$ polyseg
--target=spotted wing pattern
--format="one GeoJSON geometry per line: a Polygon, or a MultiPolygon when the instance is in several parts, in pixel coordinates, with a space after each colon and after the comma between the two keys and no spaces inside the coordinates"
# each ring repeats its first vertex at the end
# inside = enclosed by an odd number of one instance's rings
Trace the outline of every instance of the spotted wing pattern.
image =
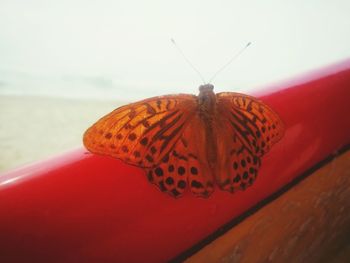
{"type": "Polygon", "coordinates": [[[196,109],[196,95],[178,94],[151,98],[121,107],[102,118],[86,131],[83,138],[84,145],[91,152],[99,154],[108,155],[122,160],[128,163],[142,167],[152,167],[160,162],[169,152],[181,136],[184,129],[193,115],[196,109]]]}
{"type": "Polygon", "coordinates": [[[267,105],[255,98],[243,94],[226,92],[217,94],[218,116],[217,122],[215,126],[218,127],[218,151],[223,158],[219,159],[218,169],[216,176],[217,184],[224,190],[232,192],[238,189],[244,189],[252,184],[256,178],[261,164],[261,157],[270,150],[271,146],[282,138],[284,131],[284,126],[278,115],[271,110],[267,105]]]}
{"type": "Polygon", "coordinates": [[[214,179],[212,171],[208,164],[206,156],[207,149],[206,148],[206,132],[202,122],[197,113],[191,120],[189,124],[184,130],[181,136],[172,149],[159,164],[152,168],[146,169],[148,179],[155,184],[163,191],[168,193],[174,197],[178,197],[182,195],[187,186],[190,188],[191,192],[197,196],[204,197],[208,197],[214,191],[214,179]]]}

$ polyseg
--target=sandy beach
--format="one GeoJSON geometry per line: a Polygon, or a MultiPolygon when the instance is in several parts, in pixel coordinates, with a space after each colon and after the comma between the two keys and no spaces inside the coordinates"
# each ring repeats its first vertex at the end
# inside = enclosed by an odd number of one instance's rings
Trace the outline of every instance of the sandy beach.
{"type": "Polygon", "coordinates": [[[8,171],[17,167],[49,157],[82,146],[82,135],[85,130],[99,118],[126,102],[110,101],[94,101],[44,97],[18,96],[0,96],[0,121],[1,125],[0,130],[0,172],[8,171]]]}

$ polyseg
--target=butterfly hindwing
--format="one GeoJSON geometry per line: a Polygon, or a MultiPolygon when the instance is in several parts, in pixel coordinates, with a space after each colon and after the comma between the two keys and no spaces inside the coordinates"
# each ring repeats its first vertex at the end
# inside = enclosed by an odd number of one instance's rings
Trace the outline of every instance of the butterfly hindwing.
{"type": "Polygon", "coordinates": [[[222,129],[218,129],[218,152],[222,152],[221,156],[218,160],[216,175],[216,181],[219,187],[223,190],[231,192],[234,192],[238,190],[245,190],[248,186],[252,185],[255,180],[256,179],[261,162],[260,158],[246,147],[242,142],[239,137],[235,134],[230,126],[230,123],[222,122],[222,129]]]}
{"type": "Polygon", "coordinates": [[[149,180],[160,188],[160,190],[166,192],[175,197],[178,197],[182,195],[186,188],[189,188],[193,194],[203,197],[207,197],[214,191],[214,182],[211,169],[210,169],[206,160],[206,154],[205,131],[202,123],[197,115],[192,118],[190,123],[184,130],[181,137],[177,141],[173,148],[165,158],[159,164],[152,168],[146,170],[147,175],[149,180]]]}
{"type": "Polygon", "coordinates": [[[101,154],[108,155],[122,160],[128,163],[142,167],[151,167],[158,163],[170,150],[181,135],[189,120],[195,111],[196,107],[196,97],[192,95],[178,94],[151,98],[119,108],[102,118],[86,131],[84,135],[84,144],[91,152],[101,154]]]}

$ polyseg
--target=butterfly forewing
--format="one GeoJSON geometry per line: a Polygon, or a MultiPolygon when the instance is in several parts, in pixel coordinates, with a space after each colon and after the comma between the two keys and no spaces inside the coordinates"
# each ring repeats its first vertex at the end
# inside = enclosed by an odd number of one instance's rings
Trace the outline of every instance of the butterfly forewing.
{"type": "Polygon", "coordinates": [[[258,99],[244,94],[225,92],[223,93],[218,93],[217,97],[219,112],[225,115],[239,138],[240,138],[243,144],[255,154],[258,156],[262,156],[269,151],[272,145],[281,139],[284,133],[284,125],[276,113],[269,107],[258,99]]]}
{"type": "Polygon", "coordinates": [[[158,163],[168,153],[175,143],[180,137],[184,128],[188,125],[189,121],[196,109],[196,97],[192,95],[181,94],[177,95],[171,95],[152,98],[119,108],[102,118],[86,131],[84,135],[84,145],[93,153],[103,154],[118,158],[128,163],[143,167],[151,167],[158,163]]]}

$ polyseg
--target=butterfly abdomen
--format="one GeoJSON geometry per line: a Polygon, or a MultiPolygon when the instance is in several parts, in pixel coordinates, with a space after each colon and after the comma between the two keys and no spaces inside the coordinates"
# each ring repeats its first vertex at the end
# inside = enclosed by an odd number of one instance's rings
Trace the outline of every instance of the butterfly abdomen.
{"type": "Polygon", "coordinates": [[[205,129],[205,135],[206,147],[207,153],[206,154],[210,169],[215,173],[214,171],[217,161],[217,142],[214,121],[216,118],[216,96],[213,90],[213,85],[207,84],[208,85],[203,85],[199,87],[200,92],[198,96],[198,110],[199,116],[205,129]]]}

